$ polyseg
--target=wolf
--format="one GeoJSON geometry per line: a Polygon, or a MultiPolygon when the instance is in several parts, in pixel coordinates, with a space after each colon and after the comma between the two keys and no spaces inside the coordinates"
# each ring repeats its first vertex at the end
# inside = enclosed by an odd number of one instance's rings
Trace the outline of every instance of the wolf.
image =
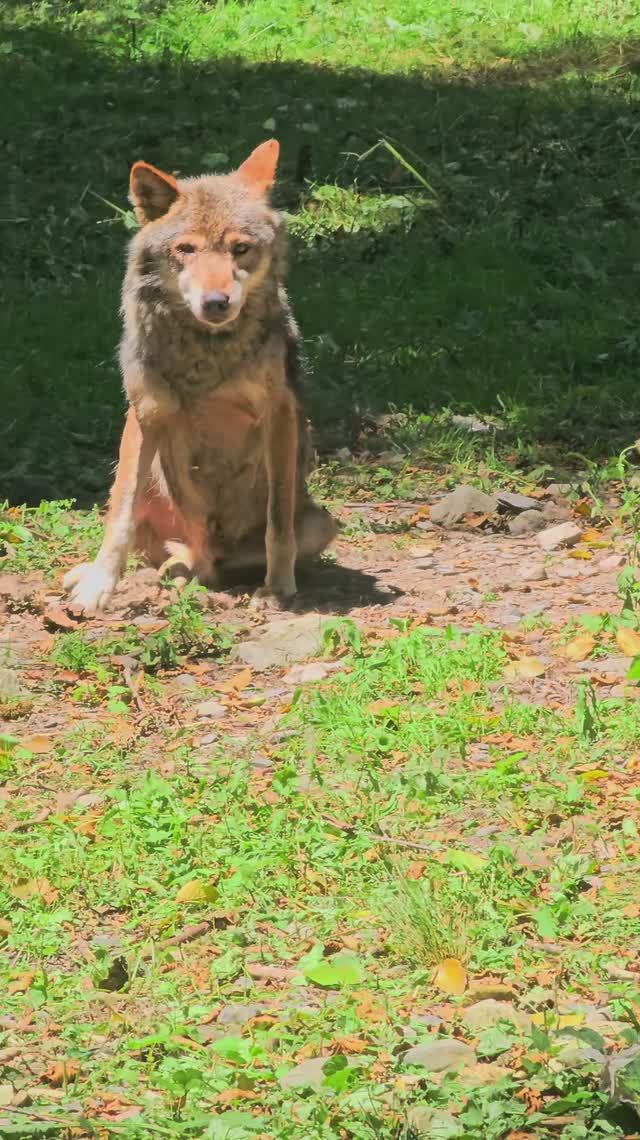
{"type": "Polygon", "coordinates": [[[265,567],[266,575],[257,596],[286,605],[296,593],[295,562],[319,554],[335,538],[337,527],[330,513],[313,502],[306,485],[312,452],[309,427],[301,405],[299,335],[285,291],[285,235],[281,217],[270,205],[269,195],[276,173],[280,145],[271,140],[261,143],[233,173],[177,180],[143,161],[134,163],[130,175],[130,198],[140,227],[130,242],[122,296],[123,333],[120,348],[120,362],[128,408],[101,547],[94,562],[78,566],[67,573],[63,583],[74,609],[93,615],[107,604],[124,570],[129,552],[134,548],[161,572],[219,587],[226,572],[265,567]]]}

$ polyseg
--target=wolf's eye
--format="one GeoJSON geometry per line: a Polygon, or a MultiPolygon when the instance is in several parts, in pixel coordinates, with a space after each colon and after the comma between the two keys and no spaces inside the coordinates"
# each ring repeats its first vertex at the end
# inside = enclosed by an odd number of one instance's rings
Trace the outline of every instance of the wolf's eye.
{"type": "Polygon", "coordinates": [[[194,245],[190,243],[180,243],[175,247],[177,252],[181,254],[186,255],[192,254],[196,252],[196,249],[194,245]]]}
{"type": "Polygon", "coordinates": [[[248,252],[250,248],[249,243],[236,243],[233,247],[233,254],[237,257],[242,256],[248,252]]]}

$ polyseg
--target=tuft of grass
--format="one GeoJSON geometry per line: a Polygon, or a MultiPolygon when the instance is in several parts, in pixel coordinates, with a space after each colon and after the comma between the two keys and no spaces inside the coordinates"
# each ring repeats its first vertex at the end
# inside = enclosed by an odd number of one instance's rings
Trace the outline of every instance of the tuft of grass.
{"type": "Polygon", "coordinates": [[[472,916],[468,904],[448,891],[445,883],[427,879],[415,882],[396,875],[392,878],[391,890],[385,902],[385,925],[388,931],[391,945],[398,956],[418,967],[433,967],[448,957],[466,961],[470,953],[472,916]]]}

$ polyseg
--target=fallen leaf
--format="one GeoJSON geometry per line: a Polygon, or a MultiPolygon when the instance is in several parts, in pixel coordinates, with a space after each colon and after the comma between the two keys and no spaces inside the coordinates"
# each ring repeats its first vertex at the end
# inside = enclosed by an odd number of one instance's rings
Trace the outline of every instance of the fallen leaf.
{"type": "Polygon", "coordinates": [[[7,986],[6,992],[11,995],[12,994],[24,993],[28,990],[36,975],[36,971],[29,971],[19,974],[18,977],[7,986]]]}
{"type": "Polygon", "coordinates": [[[31,753],[37,755],[49,753],[53,747],[53,743],[50,738],[42,734],[36,734],[21,741],[21,745],[31,753]]]}
{"type": "Polygon", "coordinates": [[[369,1047],[368,1043],[360,1037],[353,1035],[346,1035],[337,1038],[329,1044],[329,1049],[330,1053],[359,1054],[366,1052],[369,1047]]]}
{"type": "Polygon", "coordinates": [[[65,610],[58,606],[53,605],[45,610],[43,616],[45,624],[59,630],[75,630],[79,628],[80,623],[72,618],[65,610]]]}
{"type": "Polygon", "coordinates": [[[12,888],[12,892],[15,897],[24,900],[34,897],[40,897],[46,904],[50,904],[57,898],[59,891],[53,887],[47,878],[43,877],[39,877],[30,880],[19,882],[12,888]]]}
{"type": "Polygon", "coordinates": [[[79,1066],[77,1062],[70,1060],[55,1062],[51,1064],[44,1074],[44,1080],[54,1087],[60,1087],[75,1079],[79,1071],[79,1066]]]}
{"type": "Polygon", "coordinates": [[[238,692],[244,689],[250,684],[252,677],[252,673],[249,668],[245,668],[237,674],[225,681],[223,681],[214,686],[216,691],[224,693],[229,693],[238,692]]]}
{"type": "Polygon", "coordinates": [[[546,667],[538,658],[528,656],[517,658],[510,662],[506,667],[503,675],[505,680],[513,680],[522,678],[527,679],[533,679],[544,675],[546,671],[546,667]]]}
{"type": "Polygon", "coordinates": [[[593,556],[592,552],[590,550],[575,549],[568,551],[568,557],[569,557],[575,560],[591,560],[593,556]]]}
{"type": "Polygon", "coordinates": [[[616,631],[616,642],[623,655],[632,658],[640,655],[640,634],[633,629],[623,626],[619,626],[616,631]]]}
{"type": "Polygon", "coordinates": [[[594,648],[596,643],[594,638],[589,634],[581,634],[574,638],[565,645],[561,651],[563,656],[572,661],[581,661],[587,658],[594,648]]]}
{"type": "Polygon", "coordinates": [[[439,963],[434,972],[433,980],[435,985],[444,993],[458,996],[463,994],[467,986],[467,974],[461,962],[455,958],[446,958],[439,963]]]}
{"type": "Polygon", "coordinates": [[[204,902],[208,903],[216,900],[218,896],[218,891],[214,886],[201,880],[191,880],[183,885],[178,891],[175,897],[175,903],[200,903],[204,902]]]}

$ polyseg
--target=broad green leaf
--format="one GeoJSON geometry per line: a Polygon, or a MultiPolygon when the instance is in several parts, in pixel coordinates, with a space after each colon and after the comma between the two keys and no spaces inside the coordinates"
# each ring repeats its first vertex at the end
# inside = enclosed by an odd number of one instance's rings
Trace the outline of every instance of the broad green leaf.
{"type": "Polygon", "coordinates": [[[355,954],[344,952],[310,965],[304,969],[305,978],[318,985],[335,988],[362,983],[365,976],[365,972],[361,962],[355,954]]]}
{"type": "Polygon", "coordinates": [[[484,869],[487,865],[487,860],[472,852],[461,849],[450,849],[446,854],[446,864],[459,870],[473,872],[478,872],[484,869]]]}

